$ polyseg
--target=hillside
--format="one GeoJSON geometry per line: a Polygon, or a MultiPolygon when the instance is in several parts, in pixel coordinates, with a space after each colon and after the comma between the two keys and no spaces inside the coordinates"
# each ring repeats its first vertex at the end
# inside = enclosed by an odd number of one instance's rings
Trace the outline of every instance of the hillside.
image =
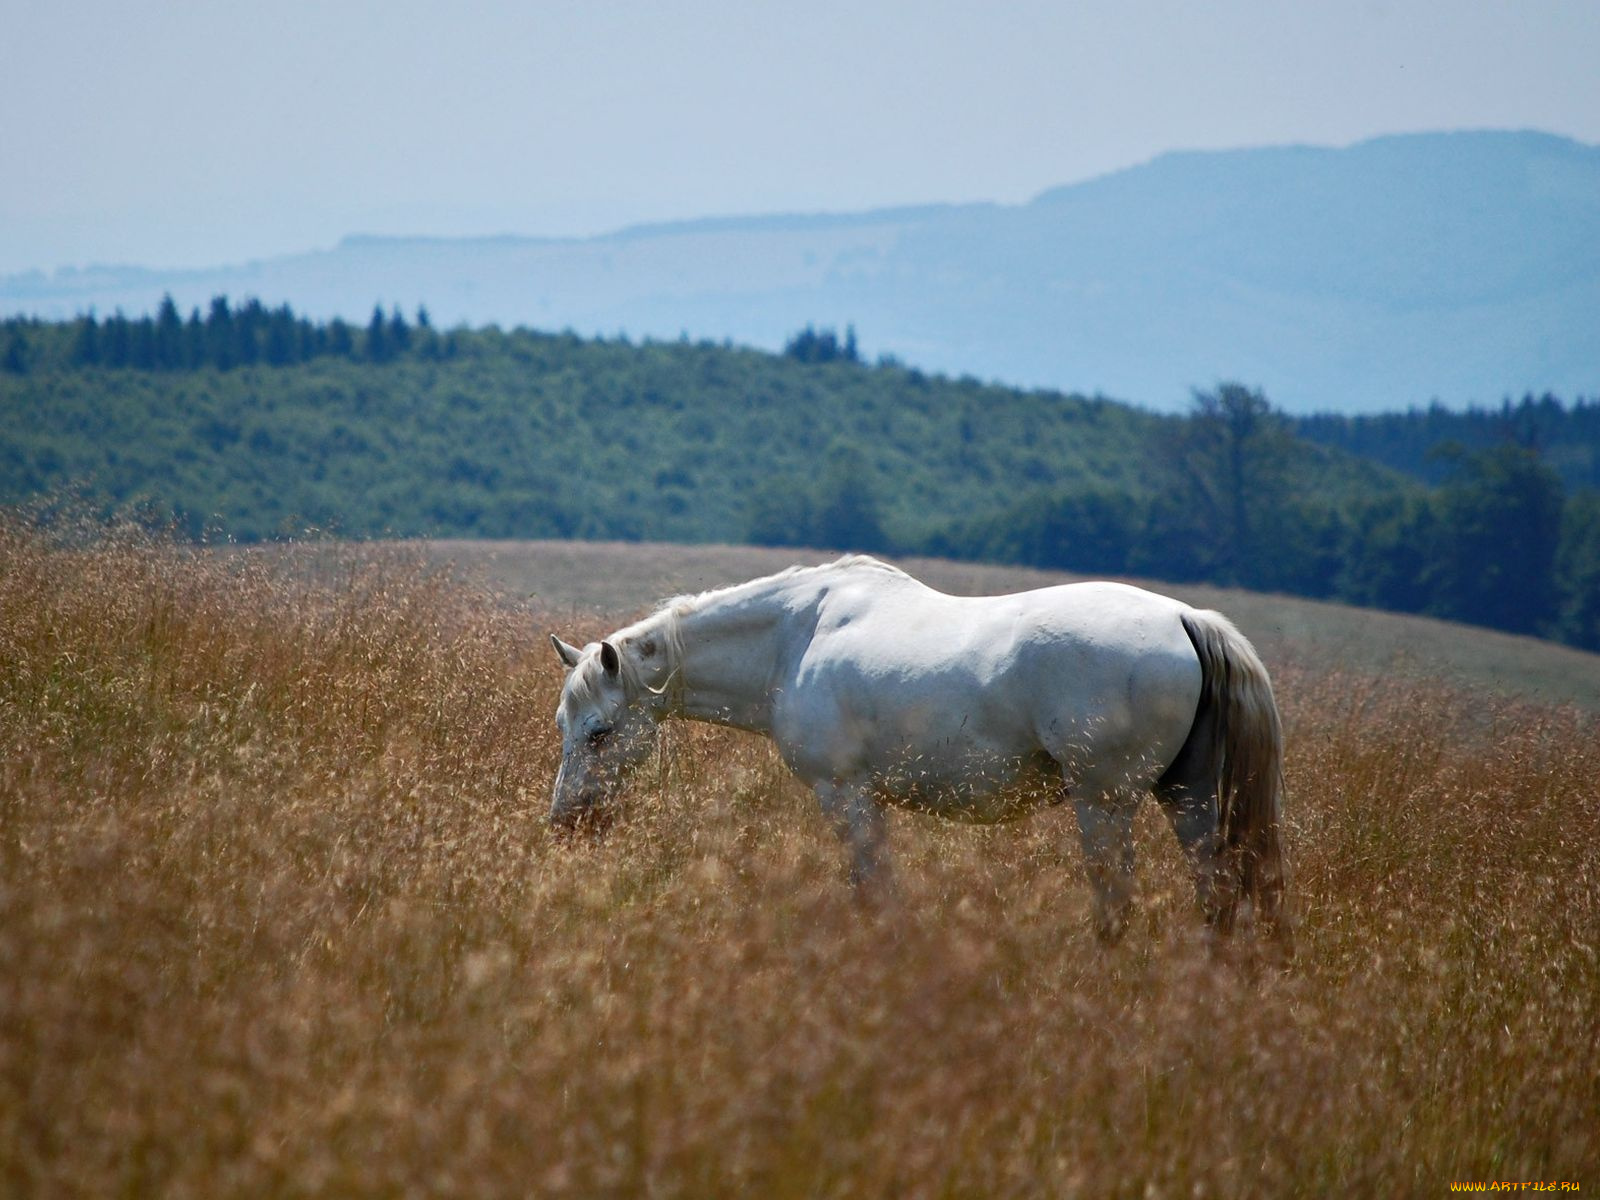
{"type": "Polygon", "coordinates": [[[1146,165],[1043,194],[1027,205],[935,206],[840,215],[730,219],[638,228],[587,240],[350,238],[331,250],[204,271],[96,268],[0,279],[0,311],[67,317],[90,309],[148,311],[169,291],[185,310],[217,294],[252,295],[325,317],[363,318],[374,302],[427,305],[442,322],[520,324],[609,336],[715,338],[775,349],[803,323],[856,324],[873,355],[884,351],[925,369],[1117,396],[1157,408],[1180,408],[1192,387],[1232,378],[1263,388],[1289,411],[1373,411],[1429,402],[1492,403],[1529,390],[1588,395],[1600,384],[1600,354],[1591,315],[1600,309],[1600,149],[1533,132],[1393,136],[1342,149],[1299,147],[1165,155],[1146,165]]]}
{"type": "MultiPolygon", "coordinates": [[[[780,355],[687,340],[646,344],[494,329],[439,331],[378,310],[364,331],[219,297],[185,323],[169,301],[156,317],[0,322],[0,504],[58,504],[64,492],[101,511],[132,507],[196,536],[252,541],[320,528],[355,537],[543,537],[824,546],[923,554],[1118,575],[1225,583],[1439,616],[1600,648],[1600,492],[1568,489],[1537,453],[1513,441],[1451,455],[1448,478],[1432,489],[1366,459],[1303,439],[1262,393],[1229,383],[1199,394],[1185,418],[1159,416],[1099,398],[1016,390],[860,360],[853,335],[806,327],[780,355]]],[[[1581,444],[1588,407],[1559,408],[1581,444]]]]}
{"type": "MultiPolygon", "coordinates": [[[[859,511],[839,514],[820,544],[916,547],[977,517],[1001,518],[1025,496],[1087,487],[1126,499],[1150,493],[1150,464],[1177,423],[1121,404],[1074,395],[1028,392],[841,358],[824,363],[705,343],[635,344],[526,332],[419,330],[413,348],[390,361],[372,362],[368,348],[287,365],[161,370],[74,368],[65,363],[73,326],[29,328],[39,362],[23,375],[0,373],[0,503],[14,503],[63,485],[84,484],[112,503],[152,500],[196,533],[207,524],[223,535],[249,541],[317,524],[353,536],[591,537],[679,541],[805,540],[816,508],[849,491],[859,511]]],[[[1399,477],[1344,454],[1297,442],[1284,450],[1304,496],[1330,502],[1404,487],[1399,477]]]]}

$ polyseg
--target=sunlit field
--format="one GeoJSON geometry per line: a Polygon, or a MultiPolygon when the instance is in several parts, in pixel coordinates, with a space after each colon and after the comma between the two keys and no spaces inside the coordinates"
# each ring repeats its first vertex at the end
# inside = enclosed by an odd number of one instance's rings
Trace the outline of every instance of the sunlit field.
{"type": "Polygon", "coordinates": [[[316,573],[286,571],[282,556],[196,553],[131,533],[51,542],[9,521],[0,537],[0,1192],[13,1195],[1139,1196],[1444,1195],[1459,1180],[1574,1181],[1600,1189],[1600,723],[1590,710],[1494,700],[1425,680],[1392,681],[1304,653],[1272,666],[1287,726],[1291,875],[1298,955],[1285,970],[1258,960],[1247,937],[1216,957],[1201,943],[1180,858],[1152,804],[1141,820],[1140,913],[1121,947],[1095,942],[1070,808],[990,831],[895,814],[896,900],[864,906],[846,885],[844,856],[812,802],[759,738],[676,724],[603,840],[558,841],[542,821],[559,752],[551,718],[562,676],[545,636],[597,637],[621,614],[531,611],[387,551],[324,551],[316,573]]]}

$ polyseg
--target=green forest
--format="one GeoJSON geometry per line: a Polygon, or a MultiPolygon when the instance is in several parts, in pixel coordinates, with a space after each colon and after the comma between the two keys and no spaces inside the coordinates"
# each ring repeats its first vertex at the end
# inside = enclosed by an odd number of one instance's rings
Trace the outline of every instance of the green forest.
{"type": "Polygon", "coordinates": [[[500,328],[436,330],[425,314],[375,308],[367,324],[312,321],[289,310],[219,298],[184,317],[169,298],[154,316],[0,321],[0,504],[45,507],[66,497],[175,524],[184,536],[254,541],[318,530],[351,537],[440,536],[750,542],[942,555],[1176,581],[1203,580],[1450,618],[1600,649],[1600,403],[1543,396],[1463,413],[1432,407],[1378,417],[1285,417],[1257,390],[1230,382],[1197,391],[1187,414],[1163,416],[1105,399],[925,374],[892,359],[864,362],[853,330],[804,329],[778,354],[701,341],[644,342],[500,328]]]}

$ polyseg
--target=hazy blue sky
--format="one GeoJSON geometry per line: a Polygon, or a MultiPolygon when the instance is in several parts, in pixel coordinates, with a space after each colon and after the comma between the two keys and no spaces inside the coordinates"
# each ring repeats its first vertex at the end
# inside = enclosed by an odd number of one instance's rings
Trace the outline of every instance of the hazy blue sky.
{"type": "Polygon", "coordinates": [[[1379,133],[1477,127],[1538,128],[1600,143],[1600,1],[1339,0],[1000,3],[708,3],[307,2],[0,0],[0,272],[94,262],[195,266],[328,246],[349,232],[587,234],[634,222],[714,214],[855,209],[892,204],[987,199],[1011,202],[1171,150],[1296,142],[1343,144],[1379,133]]]}

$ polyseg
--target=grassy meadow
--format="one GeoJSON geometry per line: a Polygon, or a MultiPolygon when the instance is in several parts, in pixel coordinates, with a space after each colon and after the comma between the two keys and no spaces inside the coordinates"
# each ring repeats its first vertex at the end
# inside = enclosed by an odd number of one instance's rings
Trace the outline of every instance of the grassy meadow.
{"type": "Polygon", "coordinates": [[[866,909],[846,887],[843,856],[814,805],[759,738],[677,724],[603,841],[557,841],[542,824],[559,748],[551,717],[562,676],[544,636],[596,637],[624,615],[526,580],[521,601],[432,568],[415,548],[319,548],[317,571],[287,570],[281,554],[196,552],[131,533],[50,539],[8,520],[0,542],[0,1193],[22,1196],[1140,1196],[1443,1195],[1453,1180],[1600,1181],[1600,720],[1589,705],[1494,697],[1417,671],[1392,673],[1312,639],[1263,638],[1285,716],[1297,959],[1284,971],[1256,964],[1245,945],[1218,961],[1200,944],[1178,855],[1152,806],[1141,817],[1140,909],[1124,945],[1096,944],[1069,810],[986,831],[895,814],[898,902],[866,909]]]}

